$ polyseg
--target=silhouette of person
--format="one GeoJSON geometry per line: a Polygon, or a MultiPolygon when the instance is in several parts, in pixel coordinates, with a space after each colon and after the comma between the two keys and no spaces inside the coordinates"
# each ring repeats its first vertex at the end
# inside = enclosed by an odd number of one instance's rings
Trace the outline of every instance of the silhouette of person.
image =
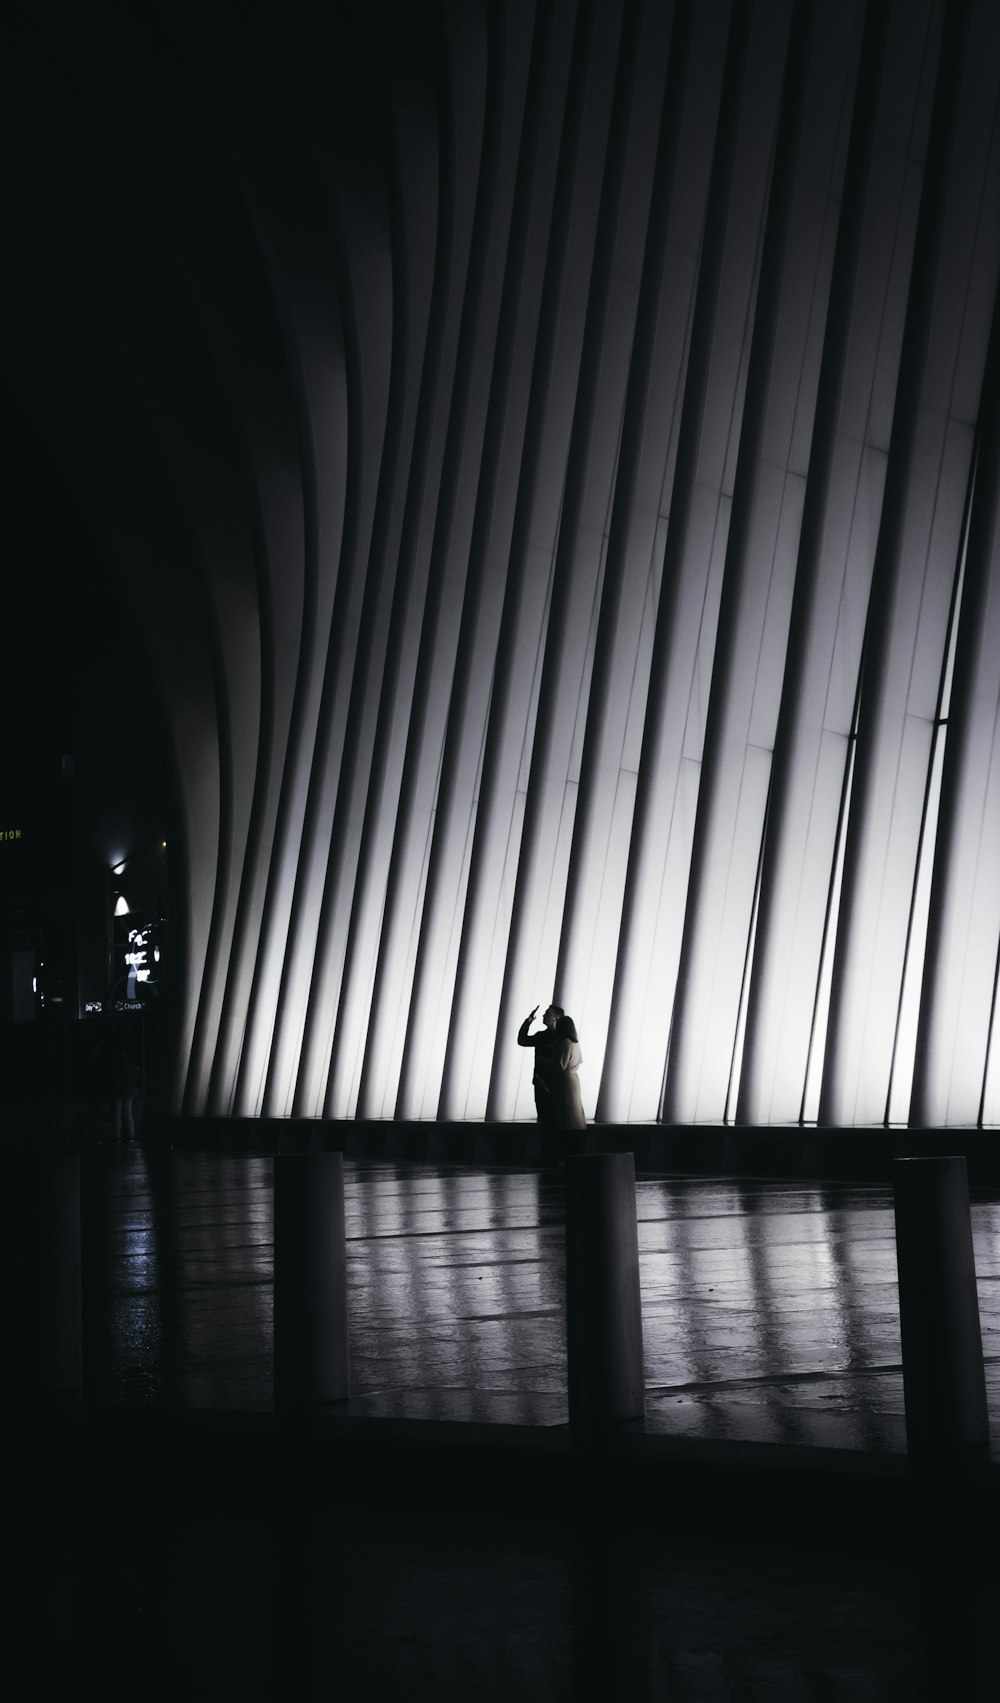
{"type": "Polygon", "coordinates": [[[135,1134],[132,1107],[133,1098],[138,1088],[138,1074],[134,1060],[128,1051],[122,1047],[117,1053],[113,1067],[112,1124],[116,1141],[134,1142],[135,1134]]]}
{"type": "Polygon", "coordinates": [[[587,1127],[583,1108],[578,1069],[583,1059],[577,1030],[572,1017],[564,1013],[558,1019],[555,1026],[554,1076],[551,1097],[556,1127],[565,1130],[581,1130],[587,1127]]]}
{"type": "Polygon", "coordinates": [[[556,1093],[559,1085],[556,1079],[558,1075],[556,1026],[563,1013],[562,1008],[551,1004],[542,1015],[543,1028],[531,1035],[528,1031],[538,1011],[537,1005],[519,1027],[517,1039],[518,1046],[534,1048],[534,1061],[533,1084],[537,1118],[540,1125],[550,1128],[562,1127],[556,1119],[561,1105],[556,1093]]]}

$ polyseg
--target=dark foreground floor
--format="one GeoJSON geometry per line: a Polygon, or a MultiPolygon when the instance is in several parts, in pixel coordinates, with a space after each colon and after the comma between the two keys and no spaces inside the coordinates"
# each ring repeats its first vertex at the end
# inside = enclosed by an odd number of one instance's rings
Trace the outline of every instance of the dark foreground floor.
{"type": "Polygon", "coordinates": [[[672,1703],[846,1703],[852,1699],[994,1700],[998,1693],[996,1496],[961,1487],[922,1493],[903,1477],[860,1479],[774,1461],[656,1462],[528,1450],[506,1455],[400,1429],[363,1444],[335,1429],[283,1434],[272,1423],[184,1430],[164,1417],[152,1424],[36,1431],[20,1453],[17,1492],[26,1523],[7,1527],[8,1552],[17,1562],[9,1652],[25,1651],[30,1682],[15,1694],[55,1698],[83,1686],[100,1696],[225,1698],[492,1699],[665,1699],[672,1703]]]}
{"type": "MultiPolygon", "coordinates": [[[[994,1700],[1000,1694],[997,1470],[935,1486],[914,1479],[904,1456],[890,1199],[884,1189],[650,1177],[638,1186],[648,1402],[648,1422],[611,1439],[574,1436],[565,1424],[561,1188],[555,1173],[362,1163],[349,1166],[348,1223],[354,1398],[302,1425],[276,1419],[270,1406],[271,1161],[190,1155],[156,1160],[135,1152],[97,1158],[85,1177],[86,1380],[83,1403],[29,1416],[15,1388],[5,1503],[12,1695],[318,1699],[665,1699],[669,1703],[848,1703],[852,1698],[994,1700]]],[[[984,1198],[973,1209],[994,1434],[996,1430],[998,1207],[984,1198]]]]}

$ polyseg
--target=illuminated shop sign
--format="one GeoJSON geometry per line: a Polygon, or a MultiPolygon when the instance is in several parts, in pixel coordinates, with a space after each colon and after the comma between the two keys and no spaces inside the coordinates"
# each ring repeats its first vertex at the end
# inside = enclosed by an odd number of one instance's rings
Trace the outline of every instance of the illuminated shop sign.
{"type": "Polygon", "coordinates": [[[126,976],[126,996],[128,1001],[141,1000],[145,990],[154,986],[158,982],[161,956],[159,941],[159,918],[128,928],[127,948],[123,954],[126,976]]]}
{"type": "Polygon", "coordinates": [[[129,934],[129,950],[125,955],[125,962],[134,973],[136,982],[148,982],[150,978],[150,970],[148,962],[147,941],[148,930],[142,929],[130,929],[129,934]]]}
{"type": "Polygon", "coordinates": [[[23,835],[20,827],[7,828],[0,828],[0,842],[9,842],[22,840],[23,835]]]}

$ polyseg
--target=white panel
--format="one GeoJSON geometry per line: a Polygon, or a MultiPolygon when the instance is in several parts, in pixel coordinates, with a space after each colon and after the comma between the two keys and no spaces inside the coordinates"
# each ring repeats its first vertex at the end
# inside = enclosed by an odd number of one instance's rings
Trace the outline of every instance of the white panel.
{"type": "Polygon", "coordinates": [[[747,1122],[785,1124],[798,1121],[803,1097],[844,776],[848,742],[842,735],[821,731],[818,736],[803,729],[797,748],[797,765],[805,778],[812,771],[812,792],[793,792],[785,824],[784,867],[778,897],[771,920],[767,978],[761,987],[756,1015],[760,1081],[745,1114],[747,1122]]]}
{"type": "MultiPolygon", "coordinates": [[[[452,1031],[462,1025],[472,1038],[461,1056],[461,1072],[456,1074],[457,1084],[446,1115],[480,1120],[485,1117],[492,1068],[496,1023],[506,962],[524,810],[525,795],[520,790],[513,796],[508,837],[498,841],[490,859],[497,872],[486,889],[497,894],[491,916],[492,926],[486,941],[482,975],[473,983],[482,996],[453,1011],[452,1031]]],[[[512,1114],[515,1118],[530,1117],[535,1109],[531,1084],[533,1066],[528,1054],[517,1049],[519,1071],[512,1114]]],[[[542,1000],[531,997],[523,1013],[542,1000]]]]}
{"type": "Polygon", "coordinates": [[[710,677],[730,511],[730,501],[698,486],[693,490],[682,583],[679,588],[671,654],[667,666],[663,711],[647,761],[649,794],[645,832],[632,844],[631,909],[619,949],[621,990],[613,1017],[622,1061],[602,1084],[602,1118],[607,1121],[655,1116],[659,1101],[689,875],[693,819],[683,806],[697,790],[703,734],[692,679],[710,677]],[[650,1057],[658,1055],[651,1112],[630,1111],[636,1038],[642,1030],[649,1039],[642,1061],[641,1104],[648,1104],[651,1074],[645,1067],[650,1057]],[[651,986],[650,953],[658,936],[661,916],[668,936],[657,943],[657,987],[651,986]],[[666,1024],[658,1040],[648,1035],[651,1011],[666,1012],[666,1024]]]}
{"type": "Polygon", "coordinates": [[[850,1124],[880,1124],[886,1115],[892,1054],[902,987],[902,973],[933,727],[926,721],[908,718],[889,727],[886,742],[896,760],[895,774],[887,775],[888,750],[880,770],[887,778],[868,800],[865,880],[858,888],[853,912],[840,923],[849,925],[851,948],[846,1006],[848,1020],[842,1024],[842,1050],[838,1065],[839,1092],[832,1122],[850,1124]]]}
{"type": "Polygon", "coordinates": [[[914,1118],[928,1124],[974,1124],[978,1118],[987,1054],[1000,933],[1000,775],[1000,556],[994,526],[987,592],[974,641],[970,678],[956,681],[956,692],[963,696],[967,714],[948,727],[948,738],[959,743],[948,746],[948,763],[956,769],[953,815],[942,823],[935,877],[941,909],[939,948],[930,969],[931,985],[924,991],[923,1040],[925,1072],[916,1097],[914,1118]]]}
{"type": "Polygon", "coordinates": [[[909,934],[898,1014],[886,1117],[889,1124],[902,1125],[908,1121],[916,1050],[920,990],[923,974],[931,885],[931,873],[940,799],[944,748],[944,733],[939,729],[932,756],[925,808],[925,815],[912,902],[909,934]]]}
{"type": "Polygon", "coordinates": [[[648,931],[637,933],[635,949],[629,960],[629,978],[623,987],[620,1018],[632,1019],[623,1025],[627,1045],[622,1048],[621,1075],[624,1084],[623,1109],[617,1112],[618,1099],[610,1101],[611,1115],[634,1121],[648,1121],[658,1117],[672,1017],[684,918],[683,907],[676,906],[675,895],[685,889],[689,872],[701,766],[685,759],[679,764],[676,790],[665,845],[660,888],[649,921],[648,931]]]}
{"type": "Polygon", "coordinates": [[[715,841],[712,877],[703,886],[699,956],[685,991],[687,1047],[678,1062],[672,1049],[667,1116],[675,1122],[720,1122],[724,1119],[757,872],[757,861],[762,837],[770,769],[770,753],[748,746],[744,753],[734,752],[719,771],[722,789],[737,800],[728,848],[715,841]]]}
{"type": "MultiPolygon", "coordinates": [[[[824,726],[848,736],[852,729],[872,575],[886,475],[887,457],[879,450],[865,446],[863,450],[836,621],[832,658],[829,664],[829,685],[822,714],[824,726]]],[[[834,509],[823,550],[835,555],[843,541],[835,529],[837,513],[834,509]]],[[[821,564],[820,582],[823,587],[831,581],[833,564],[821,564]]],[[[826,649],[826,638],[817,629],[813,642],[826,649]]]]}
{"type": "MultiPolygon", "coordinates": [[[[784,674],[789,624],[806,483],[797,475],[788,473],[783,491],[780,517],[771,560],[771,569],[761,621],[759,660],[754,681],[747,736],[748,743],[769,750],[773,747],[784,674]]],[[[760,576],[763,580],[762,559],[759,554],[760,576]]]]}
{"type": "MultiPolygon", "coordinates": [[[[947,952],[939,966],[941,1033],[930,1040],[931,1057],[947,1081],[947,1097],[938,1119],[938,1105],[930,1107],[935,1120],[947,1125],[975,1123],[978,1113],[978,1084],[982,1081],[1000,938],[1000,886],[996,873],[1000,866],[1000,736],[995,715],[993,729],[981,724],[970,743],[967,790],[959,805],[963,855],[952,877],[953,911],[947,938],[947,952]],[[975,788],[975,776],[985,776],[978,836],[975,788]],[[947,1043],[949,1027],[952,1035],[950,1054],[947,1043]]],[[[997,1102],[986,1122],[999,1122],[997,1102]]]]}
{"type": "Polygon", "coordinates": [[[989,1052],[983,1095],[982,1120],[984,1128],[1000,1128],[1000,1025],[997,1021],[997,984],[995,978],[993,998],[993,1019],[990,1033],[989,1052]]]}
{"type": "Polygon", "coordinates": [[[706,1048],[732,1053],[763,823],[763,802],[759,822],[751,799],[756,797],[762,760],[768,776],[784,656],[791,588],[801,516],[802,482],[766,464],[759,471],[745,561],[757,569],[741,572],[731,617],[735,634],[728,677],[712,685],[719,695],[720,736],[708,794],[704,776],[699,809],[704,815],[699,866],[692,889],[699,908],[688,917],[683,1028],[672,1040],[666,1107],[671,1122],[724,1118],[730,1069],[707,1091],[706,1048]],[[741,917],[733,909],[740,894],[747,908],[741,917]],[[724,938],[717,932],[723,910],[726,918],[724,938]]]}
{"type": "Polygon", "coordinates": [[[942,672],[942,634],[946,631],[956,576],[974,436],[966,425],[949,421],[944,445],[936,496],[907,703],[907,712],[930,719],[936,715],[942,672]]]}
{"type": "Polygon", "coordinates": [[[896,221],[896,237],[890,278],[878,331],[877,361],[868,417],[867,437],[870,442],[887,453],[890,443],[897,382],[913,253],[923,178],[922,164],[909,159],[906,163],[901,193],[895,206],[887,207],[887,216],[896,221]]]}
{"type": "MultiPolygon", "coordinates": [[[[790,708],[783,796],[773,803],[768,832],[771,889],[764,928],[757,941],[741,1121],[752,1123],[796,1121],[801,1107],[843,785],[885,472],[885,456],[840,435],[832,454],[823,530],[808,625],[799,642],[806,652],[800,660],[797,701],[790,708]]],[[[811,1077],[824,1047],[826,1003],[812,1049],[811,1077]]],[[[834,940],[828,941],[827,972],[834,940]]]]}
{"type": "Polygon", "coordinates": [[[589,927],[578,928],[586,949],[567,986],[572,988],[573,1012],[584,1049],[585,1068],[582,1077],[586,1108],[593,1110],[603,1069],[621,921],[622,897],[625,885],[636,785],[636,776],[623,770],[609,784],[597,812],[607,825],[606,860],[595,886],[589,927]]]}
{"type": "Polygon", "coordinates": [[[525,591],[519,612],[508,693],[501,703],[495,685],[490,704],[491,735],[498,745],[492,786],[478,801],[474,830],[481,865],[475,905],[467,913],[455,985],[476,989],[476,998],[460,996],[452,1009],[449,1038],[451,1086],[441,1114],[450,1118],[484,1117],[509,934],[524,809],[526,775],[521,775],[530,755],[530,736],[536,713],[541,642],[544,630],[551,555],[533,549],[528,555],[525,591]]]}
{"type": "Polygon", "coordinates": [[[832,876],[830,886],[824,937],[819,958],[819,971],[813,1008],[812,1028],[802,1107],[803,1123],[816,1123],[818,1119],[828,1031],[837,925],[840,913],[847,831],[850,814],[857,743],[852,739],[847,745],[842,811],[834,844],[832,876]]]}

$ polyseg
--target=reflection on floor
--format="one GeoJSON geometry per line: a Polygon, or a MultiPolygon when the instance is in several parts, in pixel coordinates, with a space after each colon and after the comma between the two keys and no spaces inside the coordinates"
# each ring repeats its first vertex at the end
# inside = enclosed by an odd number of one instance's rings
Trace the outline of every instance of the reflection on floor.
{"type": "MultiPolygon", "coordinates": [[[[647,1386],[647,1430],[698,1438],[786,1442],[899,1453],[905,1445],[891,1198],[879,1187],[656,1177],[637,1182],[647,1386]]],[[[350,1161],[346,1163],[353,1414],[557,1425],[566,1422],[562,1172],[350,1161]]],[[[272,1164],[269,1158],[131,1152],[92,1156],[85,1171],[85,1356],[89,1402],[265,1411],[271,1406],[272,1164]]],[[[1000,1452],[1000,1203],[977,1197],[973,1222],[994,1457],[1000,1452]]]]}

